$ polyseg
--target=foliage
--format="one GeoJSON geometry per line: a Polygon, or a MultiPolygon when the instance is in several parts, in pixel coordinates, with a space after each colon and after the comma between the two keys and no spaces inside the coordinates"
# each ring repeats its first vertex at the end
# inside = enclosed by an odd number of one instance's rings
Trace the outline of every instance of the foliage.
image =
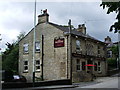
{"type": "Polygon", "coordinates": [[[11,44],[10,43],[6,44],[7,46],[7,48],[5,52],[3,52],[2,59],[2,69],[5,70],[9,71],[18,72],[18,63],[19,51],[18,44],[13,43],[11,44]]]}
{"type": "Polygon", "coordinates": [[[116,65],[117,61],[116,59],[110,58],[106,60],[108,61],[108,65],[113,66],[111,65],[116,65]]]}
{"type": "Polygon", "coordinates": [[[110,27],[110,31],[113,31],[114,29],[114,33],[117,33],[120,29],[120,1],[118,2],[104,2],[104,0],[102,0],[102,4],[99,5],[103,7],[103,9],[107,8],[107,14],[110,14],[112,12],[116,12],[117,16],[116,17],[117,21],[110,27]]]}
{"type": "Polygon", "coordinates": [[[21,32],[19,36],[18,35],[18,40],[15,42],[14,42],[11,44],[7,42],[6,44],[7,48],[6,49],[2,54],[2,69],[8,71],[18,72],[18,67],[19,53],[19,47],[18,43],[24,36],[23,32],[22,34],[21,32]]]}
{"type": "Polygon", "coordinates": [[[119,51],[118,46],[113,46],[112,45],[111,50],[114,55],[116,59],[117,58],[119,54],[119,51]]]}

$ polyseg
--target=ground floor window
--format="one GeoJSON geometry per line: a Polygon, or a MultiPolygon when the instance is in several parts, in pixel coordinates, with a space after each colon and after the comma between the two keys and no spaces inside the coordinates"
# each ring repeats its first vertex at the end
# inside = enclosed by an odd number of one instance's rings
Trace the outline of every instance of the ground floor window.
{"type": "Polygon", "coordinates": [[[82,63],[82,70],[86,70],[86,65],[85,67],[86,63],[85,61],[83,62],[82,63]]]}
{"type": "Polygon", "coordinates": [[[24,72],[28,72],[28,60],[25,60],[23,64],[24,64],[24,72]]]}
{"type": "Polygon", "coordinates": [[[101,64],[102,63],[98,62],[98,71],[101,71],[101,64]]]}
{"type": "Polygon", "coordinates": [[[79,71],[81,70],[80,61],[80,59],[77,59],[76,62],[76,70],[79,71]]]}
{"type": "Polygon", "coordinates": [[[94,66],[95,64],[94,71],[97,71],[97,63],[95,61],[94,66]]]}
{"type": "Polygon", "coordinates": [[[36,71],[40,71],[40,60],[36,60],[35,63],[35,67],[36,71]]]}

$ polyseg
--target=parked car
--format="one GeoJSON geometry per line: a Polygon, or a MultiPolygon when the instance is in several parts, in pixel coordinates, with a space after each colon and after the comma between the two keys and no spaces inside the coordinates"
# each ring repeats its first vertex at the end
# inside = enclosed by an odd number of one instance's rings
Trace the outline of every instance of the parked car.
{"type": "Polygon", "coordinates": [[[12,82],[27,82],[26,78],[24,76],[20,75],[13,75],[13,78],[12,82]]]}
{"type": "Polygon", "coordinates": [[[14,75],[12,71],[8,71],[2,70],[2,79],[1,83],[10,82],[27,82],[26,78],[24,76],[20,75],[14,75]]]}

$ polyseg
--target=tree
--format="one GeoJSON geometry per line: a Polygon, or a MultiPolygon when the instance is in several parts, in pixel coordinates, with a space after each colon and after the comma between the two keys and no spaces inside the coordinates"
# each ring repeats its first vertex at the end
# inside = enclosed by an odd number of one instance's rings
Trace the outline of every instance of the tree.
{"type": "Polygon", "coordinates": [[[24,33],[20,33],[18,37],[18,40],[17,41],[12,43],[12,44],[7,42],[6,44],[7,48],[6,49],[2,54],[2,69],[8,71],[12,71],[18,73],[18,66],[19,52],[19,47],[18,42],[23,38],[25,34],[24,33]]]}
{"type": "Polygon", "coordinates": [[[117,46],[113,46],[112,45],[111,50],[115,57],[116,60],[117,58],[119,54],[118,44],[117,46]]]}
{"type": "Polygon", "coordinates": [[[112,12],[116,12],[117,16],[116,17],[117,21],[112,25],[111,26],[109,31],[113,31],[114,29],[114,33],[115,33],[119,32],[120,28],[120,1],[116,2],[104,2],[104,0],[102,0],[102,4],[99,5],[103,7],[103,9],[107,8],[107,14],[110,14],[112,12]]]}

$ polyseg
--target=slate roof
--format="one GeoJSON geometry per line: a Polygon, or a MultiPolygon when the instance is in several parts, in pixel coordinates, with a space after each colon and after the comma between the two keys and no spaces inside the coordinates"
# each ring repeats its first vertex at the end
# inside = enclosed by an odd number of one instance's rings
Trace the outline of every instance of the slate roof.
{"type": "MultiPolygon", "coordinates": [[[[100,42],[105,43],[87,34],[82,34],[84,33],[79,32],[75,29],[76,30],[71,30],[71,34],[79,36],[86,38],[87,38],[100,42]]],[[[64,26],[56,24],[49,22],[49,24],[65,32],[69,32],[69,27],[68,26],[64,26]]]]}
{"type": "MultiPolygon", "coordinates": [[[[79,32],[75,29],[76,30],[71,30],[71,34],[74,35],[80,36],[84,38],[88,38],[94,40],[105,44],[105,43],[99,40],[98,40],[95,38],[87,34],[82,34],[84,33],[79,32]]],[[[49,24],[59,29],[60,30],[64,31],[65,32],[69,32],[69,26],[65,26],[56,24],[54,23],[48,22],[49,24]]],[[[33,27],[32,29],[27,35],[26,34],[24,38],[34,29],[33,27]]],[[[37,27],[39,24],[39,23],[35,26],[37,27]]],[[[19,41],[20,42],[23,38],[19,41]]]]}

